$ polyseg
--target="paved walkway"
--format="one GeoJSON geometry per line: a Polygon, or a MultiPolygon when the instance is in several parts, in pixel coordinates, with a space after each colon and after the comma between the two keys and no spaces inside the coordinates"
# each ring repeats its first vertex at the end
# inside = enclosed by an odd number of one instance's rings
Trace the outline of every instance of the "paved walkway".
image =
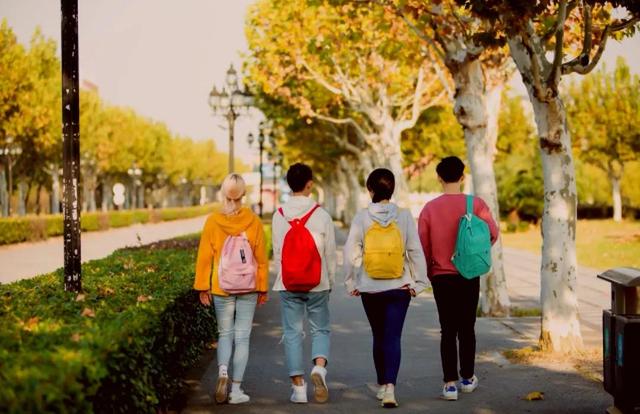
{"type": "MultiPolygon", "coordinates": [[[[196,218],[149,224],[138,224],[128,227],[96,232],[90,232],[82,234],[82,248],[81,255],[83,262],[105,257],[120,248],[151,243],[157,241],[200,231],[204,224],[206,216],[196,217],[196,218]]],[[[4,246],[0,246],[0,283],[6,283],[53,271],[63,266],[63,237],[55,237],[42,242],[26,243],[4,246]]]]}
{"type": "MultiPolygon", "coordinates": [[[[601,346],[602,330],[601,332],[602,310],[610,308],[610,284],[596,277],[602,270],[585,267],[579,267],[577,276],[579,309],[581,320],[581,327],[584,341],[587,346],[601,346]]],[[[540,256],[529,252],[505,247],[504,252],[507,283],[512,305],[522,308],[540,308],[540,256]]],[[[539,338],[539,318],[516,318],[504,321],[531,338],[539,338]]]]}
{"type": "MultiPolygon", "coordinates": [[[[544,368],[509,364],[500,352],[505,349],[518,348],[535,343],[539,330],[539,318],[479,319],[476,326],[478,353],[476,371],[480,379],[480,387],[473,395],[462,394],[458,402],[447,402],[439,399],[442,375],[439,357],[439,327],[434,299],[431,294],[424,294],[412,301],[403,333],[403,356],[397,388],[397,396],[402,406],[394,412],[411,413],[475,413],[479,414],[502,413],[602,413],[612,402],[600,384],[580,377],[572,368],[557,366],[544,368]],[[524,401],[523,397],[533,391],[544,391],[544,401],[524,401]]],[[[370,330],[360,300],[346,296],[340,276],[337,288],[331,299],[332,325],[332,353],[329,365],[330,402],[326,405],[310,404],[305,407],[288,403],[290,388],[285,367],[280,322],[279,298],[274,293],[266,305],[256,312],[251,343],[250,359],[243,386],[253,400],[248,404],[237,406],[211,404],[217,370],[214,351],[209,351],[187,379],[193,387],[184,413],[194,414],[217,412],[242,413],[363,413],[379,409],[373,389],[375,374],[371,353],[370,330]]],[[[522,307],[537,307],[539,292],[539,261],[534,254],[509,249],[505,252],[509,283],[514,305],[522,307]]],[[[600,339],[595,316],[599,303],[607,303],[609,287],[595,279],[596,270],[582,269],[579,276],[579,293],[584,294],[579,304],[583,310],[583,330],[589,339],[585,342],[599,344],[600,339]]],[[[305,341],[307,356],[310,341],[308,337],[305,341]]]]}

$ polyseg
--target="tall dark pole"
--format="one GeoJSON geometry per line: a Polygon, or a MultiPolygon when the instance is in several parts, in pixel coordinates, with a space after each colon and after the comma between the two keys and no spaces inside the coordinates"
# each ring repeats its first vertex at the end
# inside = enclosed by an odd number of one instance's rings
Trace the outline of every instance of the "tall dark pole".
{"type": "Polygon", "coordinates": [[[260,174],[259,195],[259,216],[263,218],[263,167],[262,158],[264,146],[264,139],[259,139],[259,170],[260,174]]]}
{"type": "Polygon", "coordinates": [[[229,174],[235,172],[234,167],[234,128],[235,122],[237,115],[231,106],[227,114],[227,118],[229,125],[229,168],[229,174]]]}
{"type": "Polygon", "coordinates": [[[79,80],[78,57],[78,9],[77,0],[61,0],[61,58],[62,80],[62,113],[63,135],[63,183],[64,205],[64,287],[66,291],[73,291],[77,292],[81,290],[81,259],[80,216],[78,186],[80,180],[79,121],[79,80]]]}
{"type": "Polygon", "coordinates": [[[276,210],[277,198],[277,165],[278,167],[277,160],[277,156],[278,155],[274,156],[273,175],[273,213],[275,214],[276,210]]]}
{"type": "Polygon", "coordinates": [[[12,162],[13,162],[10,155],[7,155],[8,165],[8,216],[10,217],[12,213],[11,207],[12,189],[13,185],[12,172],[12,166],[13,168],[12,162]]]}

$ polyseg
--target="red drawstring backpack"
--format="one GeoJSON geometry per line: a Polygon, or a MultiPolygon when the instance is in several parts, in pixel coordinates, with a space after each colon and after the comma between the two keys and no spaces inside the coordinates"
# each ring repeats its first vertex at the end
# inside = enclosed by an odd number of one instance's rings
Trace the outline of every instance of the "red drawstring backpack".
{"type": "MultiPolygon", "coordinates": [[[[308,220],[320,205],[315,205],[306,215],[301,218],[288,221],[291,227],[285,235],[283,245],[281,258],[282,272],[282,280],[287,291],[296,292],[308,292],[319,284],[321,279],[321,258],[314,240],[310,232],[305,226],[308,220]]],[[[284,217],[283,209],[279,207],[278,211],[284,217]]]]}

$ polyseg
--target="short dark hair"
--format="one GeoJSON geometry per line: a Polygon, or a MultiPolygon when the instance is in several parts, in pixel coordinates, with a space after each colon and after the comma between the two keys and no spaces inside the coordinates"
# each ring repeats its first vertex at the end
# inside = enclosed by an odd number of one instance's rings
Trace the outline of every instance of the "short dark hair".
{"type": "Polygon", "coordinates": [[[450,156],[442,159],[435,169],[439,177],[446,183],[454,183],[459,181],[463,175],[465,166],[461,159],[456,156],[450,156]]]}
{"type": "Polygon", "coordinates": [[[385,200],[389,200],[392,196],[395,188],[395,179],[394,174],[390,170],[383,168],[377,168],[367,177],[366,186],[369,191],[373,193],[372,200],[375,203],[385,200]]]}
{"type": "Polygon", "coordinates": [[[294,193],[302,191],[304,189],[308,182],[313,180],[313,174],[311,169],[308,165],[301,163],[296,163],[291,165],[287,172],[286,178],[289,186],[294,193]]]}

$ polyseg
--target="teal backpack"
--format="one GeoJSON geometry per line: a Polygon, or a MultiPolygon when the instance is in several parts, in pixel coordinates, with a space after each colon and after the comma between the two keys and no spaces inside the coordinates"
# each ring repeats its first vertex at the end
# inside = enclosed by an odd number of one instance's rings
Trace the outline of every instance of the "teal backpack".
{"type": "Polygon", "coordinates": [[[463,277],[467,279],[472,279],[485,274],[491,269],[491,243],[489,227],[485,221],[473,214],[473,196],[467,194],[466,199],[466,214],[460,218],[460,220],[454,253],[451,260],[454,265],[463,277]]]}

